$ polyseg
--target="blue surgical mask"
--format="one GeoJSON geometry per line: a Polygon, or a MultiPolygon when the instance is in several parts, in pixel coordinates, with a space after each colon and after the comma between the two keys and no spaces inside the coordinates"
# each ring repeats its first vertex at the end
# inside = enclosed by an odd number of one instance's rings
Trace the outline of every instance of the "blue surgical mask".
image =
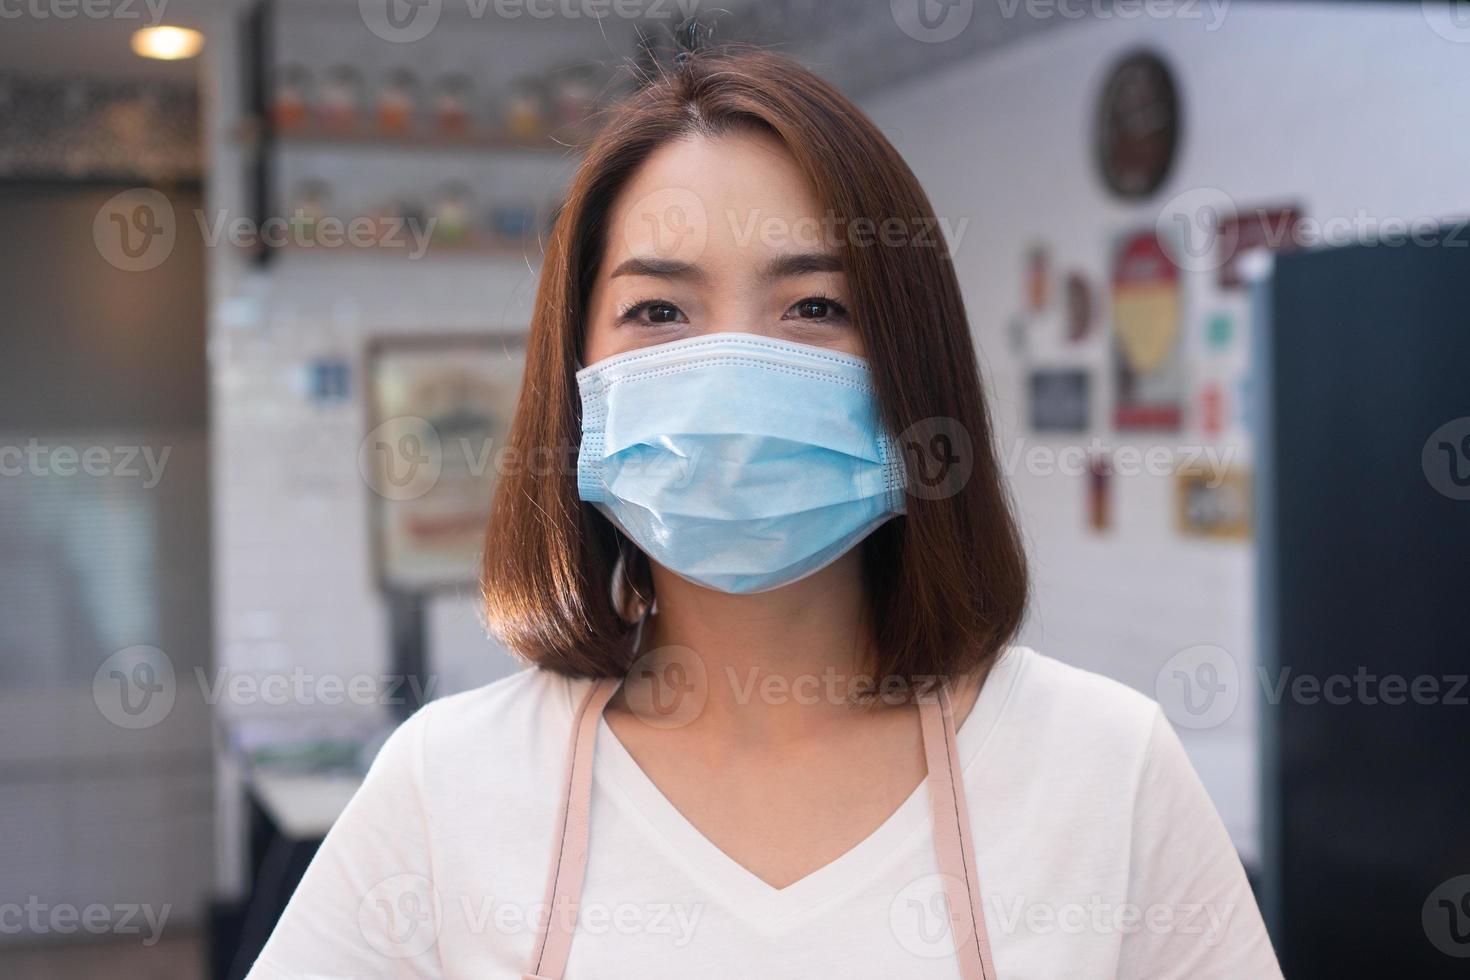
{"type": "Polygon", "coordinates": [[[845,553],[888,519],[904,511],[906,479],[897,446],[880,422],[869,370],[863,359],[828,350],[749,334],[721,333],[661,344],[605,359],[576,373],[582,402],[582,438],[578,461],[578,495],[593,504],[655,562],[693,582],[727,593],[754,593],[777,588],[815,572],[845,553]]]}

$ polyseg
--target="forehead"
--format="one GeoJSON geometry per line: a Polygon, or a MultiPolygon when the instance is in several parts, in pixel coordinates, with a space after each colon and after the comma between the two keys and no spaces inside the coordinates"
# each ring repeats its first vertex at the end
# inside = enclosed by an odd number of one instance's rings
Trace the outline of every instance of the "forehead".
{"type": "Polygon", "coordinates": [[[715,136],[692,135],[674,140],[656,149],[634,173],[613,204],[603,269],[611,268],[623,259],[653,257],[707,266],[760,261],[772,253],[822,245],[822,210],[816,191],[779,140],[758,130],[739,130],[715,136]]]}

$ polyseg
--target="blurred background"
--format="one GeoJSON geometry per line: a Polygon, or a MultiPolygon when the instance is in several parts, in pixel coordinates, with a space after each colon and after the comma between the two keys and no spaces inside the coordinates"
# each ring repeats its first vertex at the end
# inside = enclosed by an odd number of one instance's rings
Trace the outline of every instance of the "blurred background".
{"type": "Polygon", "coordinates": [[[17,0],[0,4],[0,293],[5,299],[0,366],[0,975],[7,977],[240,978],[386,731],[425,699],[490,682],[518,666],[482,627],[472,570],[518,376],[544,236],[598,110],[634,89],[638,67],[666,60],[693,14],[720,39],[767,43],[800,59],[856,99],[903,153],[931,197],[963,287],[1037,581],[1024,641],[1056,658],[1118,678],[1162,702],[1251,872],[1288,977],[1465,976],[1470,969],[1470,632],[1470,125],[1470,6],[1462,3],[1282,3],[1239,0],[722,0],[17,0]]]}

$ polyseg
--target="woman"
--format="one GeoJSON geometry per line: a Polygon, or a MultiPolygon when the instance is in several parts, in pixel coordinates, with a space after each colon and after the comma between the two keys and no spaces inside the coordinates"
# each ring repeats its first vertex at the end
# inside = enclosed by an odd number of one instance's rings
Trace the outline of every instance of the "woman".
{"type": "Polygon", "coordinates": [[[959,289],[927,200],[897,153],[848,100],[791,61],[763,52],[687,55],[618,109],[587,152],[547,248],[512,443],[523,465],[502,474],[486,546],[484,582],[490,624],[533,669],[426,707],[395,733],[317,856],[254,970],[253,977],[854,977],[897,978],[1270,977],[1280,973],[1238,859],[1178,740],[1153,703],[1119,685],[1009,645],[1027,598],[1024,557],[992,451],[991,432],[959,289]],[[576,465],[554,473],[529,462],[576,445],[576,465]]]}

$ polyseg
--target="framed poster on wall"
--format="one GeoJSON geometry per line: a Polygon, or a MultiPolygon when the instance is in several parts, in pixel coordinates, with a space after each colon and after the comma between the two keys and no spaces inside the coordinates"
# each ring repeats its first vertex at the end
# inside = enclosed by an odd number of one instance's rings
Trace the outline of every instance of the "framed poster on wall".
{"type": "Polygon", "coordinates": [[[368,353],[369,432],[359,448],[359,468],[371,494],[370,530],[377,581],[386,592],[420,594],[477,582],[479,560],[497,474],[511,458],[505,451],[524,369],[524,338],[518,334],[385,337],[371,342],[368,353]]]}
{"type": "Polygon", "coordinates": [[[1182,299],[1180,273],[1152,229],[1122,237],[1117,246],[1113,262],[1112,281],[1113,375],[1115,396],[1114,423],[1118,430],[1178,431],[1181,423],[1184,392],[1184,365],[1181,346],[1182,299]]]}
{"type": "Polygon", "coordinates": [[[1032,430],[1038,432],[1062,432],[1075,433],[1086,432],[1090,425],[1090,377],[1087,371],[1070,369],[1047,369],[1033,371],[1029,378],[1030,421],[1032,430]]]}

